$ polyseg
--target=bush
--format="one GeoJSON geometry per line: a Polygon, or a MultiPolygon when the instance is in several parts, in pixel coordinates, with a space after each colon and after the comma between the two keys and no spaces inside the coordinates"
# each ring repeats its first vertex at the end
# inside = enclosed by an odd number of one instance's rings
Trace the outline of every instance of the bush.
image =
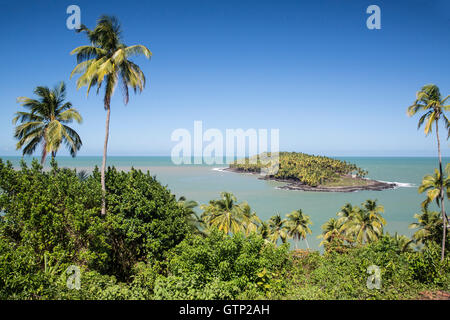
{"type": "Polygon", "coordinates": [[[309,299],[313,298],[326,299],[392,299],[415,298],[424,287],[421,283],[417,282],[410,267],[409,257],[411,253],[399,254],[397,244],[388,236],[383,236],[380,240],[357,248],[349,249],[347,253],[341,253],[331,252],[321,257],[316,254],[299,263],[305,272],[301,273],[295,273],[291,281],[297,285],[291,287],[288,297],[298,299],[309,299]],[[381,289],[368,289],[367,280],[370,275],[367,271],[370,265],[375,265],[379,267],[381,272],[381,289]]]}
{"type": "Polygon", "coordinates": [[[263,272],[277,273],[288,265],[288,246],[284,245],[278,248],[271,244],[267,244],[259,235],[253,234],[246,238],[241,234],[230,236],[214,229],[208,237],[193,236],[185,240],[172,250],[168,260],[167,277],[159,277],[155,285],[155,299],[233,299],[246,290],[258,289],[260,293],[264,293],[264,288],[258,288],[257,284],[261,279],[259,273],[263,272]]]}
{"type": "MultiPolygon", "coordinates": [[[[107,199],[108,213],[106,217],[106,222],[109,232],[108,236],[112,251],[111,272],[123,279],[129,276],[133,267],[138,261],[157,260],[164,259],[166,252],[182,241],[189,232],[189,227],[186,223],[186,213],[182,207],[178,205],[175,197],[167,188],[162,186],[155,178],[138,170],[133,169],[129,172],[118,171],[113,168],[108,170],[106,175],[107,187],[107,199]]],[[[99,173],[95,170],[93,178],[99,180],[99,173]]]]}
{"type": "MultiPolygon", "coordinates": [[[[70,265],[77,265],[93,272],[131,283],[133,275],[142,282],[136,267],[139,262],[163,260],[166,252],[182,241],[189,232],[189,228],[185,222],[186,214],[170,191],[149,174],[133,169],[129,172],[119,172],[113,168],[108,168],[106,175],[107,189],[107,216],[101,216],[101,199],[100,174],[97,167],[89,178],[79,178],[75,170],[60,169],[53,160],[51,170],[45,172],[35,159],[30,168],[22,161],[20,170],[14,170],[11,163],[5,163],[0,160],[0,237],[1,243],[0,252],[1,292],[2,296],[30,298],[40,296],[39,282],[50,281],[45,274],[46,266],[51,268],[52,272],[60,274],[70,265]]],[[[101,294],[109,294],[107,290],[101,294]]]]}
{"type": "Polygon", "coordinates": [[[0,300],[9,299],[35,299],[45,295],[46,290],[50,287],[51,283],[49,276],[45,274],[36,260],[33,250],[29,247],[21,246],[17,247],[13,244],[0,237],[0,300]]]}
{"type": "Polygon", "coordinates": [[[414,279],[423,283],[429,283],[441,286],[446,290],[450,290],[450,259],[447,254],[445,261],[441,262],[441,247],[437,244],[431,242],[425,247],[424,247],[422,252],[416,252],[408,254],[407,258],[410,270],[414,279]]]}

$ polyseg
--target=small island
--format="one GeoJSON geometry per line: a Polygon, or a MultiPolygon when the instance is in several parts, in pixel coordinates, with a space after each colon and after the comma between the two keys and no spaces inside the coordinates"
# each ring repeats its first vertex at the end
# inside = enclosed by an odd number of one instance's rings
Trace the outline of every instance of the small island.
{"type": "MultiPolygon", "coordinates": [[[[321,192],[352,192],[364,190],[378,191],[382,190],[395,188],[397,184],[378,181],[365,178],[368,172],[351,163],[323,156],[318,156],[294,152],[279,152],[279,167],[277,172],[271,175],[265,175],[260,177],[260,179],[273,180],[287,183],[279,189],[282,189],[321,192]]],[[[260,174],[263,168],[268,168],[269,164],[264,164],[260,155],[252,157],[238,160],[230,164],[226,170],[234,172],[245,173],[260,174]]]]}

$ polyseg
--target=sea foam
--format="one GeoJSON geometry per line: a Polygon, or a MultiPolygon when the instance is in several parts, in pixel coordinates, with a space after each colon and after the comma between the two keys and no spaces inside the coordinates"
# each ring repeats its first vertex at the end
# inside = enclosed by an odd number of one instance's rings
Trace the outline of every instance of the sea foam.
{"type": "Polygon", "coordinates": [[[412,183],[398,182],[390,182],[388,181],[376,180],[381,182],[394,184],[398,187],[411,188],[413,188],[418,187],[416,185],[412,183]]]}

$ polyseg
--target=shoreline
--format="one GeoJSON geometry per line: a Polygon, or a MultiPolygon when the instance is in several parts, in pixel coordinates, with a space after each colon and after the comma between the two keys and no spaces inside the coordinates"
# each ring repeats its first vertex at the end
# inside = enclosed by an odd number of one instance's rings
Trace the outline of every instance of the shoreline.
{"type": "MultiPolygon", "coordinates": [[[[314,187],[306,185],[296,180],[292,179],[279,179],[271,177],[260,177],[257,179],[264,180],[269,180],[286,183],[286,185],[278,187],[278,189],[289,190],[307,191],[314,192],[345,192],[368,191],[379,191],[391,189],[394,189],[399,186],[395,183],[383,182],[376,180],[367,179],[359,178],[353,178],[364,180],[369,183],[368,185],[356,186],[338,186],[334,187],[320,186],[314,187]]],[[[246,172],[242,170],[228,167],[221,170],[237,173],[244,173],[248,174],[259,175],[259,172],[246,172]]]]}

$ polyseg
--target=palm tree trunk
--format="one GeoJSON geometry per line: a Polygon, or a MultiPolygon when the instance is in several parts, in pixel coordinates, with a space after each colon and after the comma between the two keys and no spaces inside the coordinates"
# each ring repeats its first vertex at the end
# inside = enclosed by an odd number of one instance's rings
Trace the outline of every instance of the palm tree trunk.
{"type": "Polygon", "coordinates": [[[446,222],[445,206],[444,201],[445,201],[444,197],[443,178],[442,161],[441,156],[440,143],[438,127],[438,118],[436,121],[436,132],[438,148],[439,165],[440,175],[440,196],[441,208],[443,223],[443,235],[442,242],[441,257],[441,261],[443,261],[445,256],[446,231],[447,227],[446,226],[446,222]]]}
{"type": "Polygon", "coordinates": [[[310,250],[309,244],[306,237],[304,239],[306,242],[308,250],[309,248],[310,250]]]}
{"type": "Polygon", "coordinates": [[[41,161],[41,165],[43,166],[45,162],[47,154],[46,142],[44,142],[42,152],[41,161]]]}
{"type": "Polygon", "coordinates": [[[102,164],[101,171],[101,176],[102,198],[102,209],[101,213],[102,215],[106,215],[106,191],[105,174],[106,164],[107,152],[107,148],[109,135],[110,113],[110,108],[109,103],[107,107],[107,112],[105,130],[105,136],[103,154],[102,164]]]}
{"type": "Polygon", "coordinates": [[[41,158],[41,165],[43,166],[45,163],[46,158],[47,154],[48,153],[44,150],[43,150],[41,158]]]}

